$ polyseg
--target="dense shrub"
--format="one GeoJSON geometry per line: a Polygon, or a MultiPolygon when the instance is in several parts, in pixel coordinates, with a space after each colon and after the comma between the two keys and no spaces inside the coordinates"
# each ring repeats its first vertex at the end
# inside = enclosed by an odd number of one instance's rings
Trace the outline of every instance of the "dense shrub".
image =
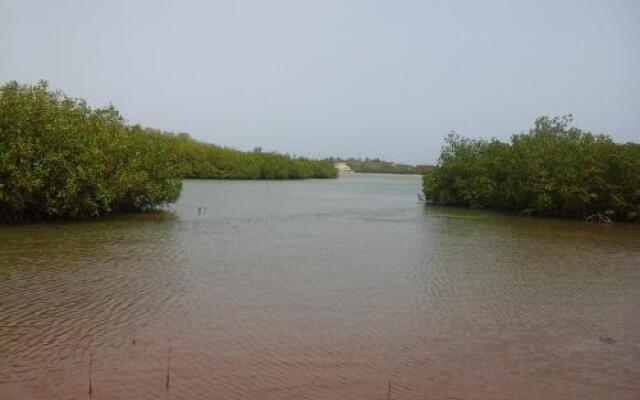
{"type": "Polygon", "coordinates": [[[264,153],[260,151],[244,152],[195,141],[186,134],[182,133],[177,135],[165,134],[165,138],[172,149],[170,162],[179,171],[179,175],[188,178],[227,179],[296,179],[319,178],[334,178],[338,175],[332,163],[301,158],[293,158],[286,155],[271,153],[264,153]]]}
{"type": "Polygon", "coordinates": [[[583,218],[597,213],[619,220],[637,220],[640,215],[640,145],[635,143],[617,144],[609,136],[592,134],[571,126],[571,116],[559,118],[542,117],[536,120],[534,128],[527,133],[513,135],[509,144],[496,140],[475,140],[453,135],[447,137],[437,167],[423,176],[423,191],[428,201],[439,204],[508,210],[544,216],[583,218]]]}
{"type": "Polygon", "coordinates": [[[329,163],[293,158],[277,154],[247,153],[196,142],[184,134],[174,135],[152,129],[126,125],[115,108],[92,109],[83,101],[66,97],[49,89],[45,82],[30,86],[11,82],[0,87],[0,221],[95,216],[113,212],[144,210],[176,201],[180,195],[182,177],[232,179],[287,179],[336,177],[335,169],[329,163]]]}

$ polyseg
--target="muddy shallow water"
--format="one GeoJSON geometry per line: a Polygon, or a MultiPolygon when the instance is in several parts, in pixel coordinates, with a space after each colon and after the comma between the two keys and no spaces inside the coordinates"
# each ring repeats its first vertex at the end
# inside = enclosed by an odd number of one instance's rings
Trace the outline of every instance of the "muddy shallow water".
{"type": "Polygon", "coordinates": [[[0,227],[0,399],[386,399],[391,381],[390,399],[637,399],[640,392],[640,226],[620,224],[606,226],[574,221],[522,218],[487,212],[424,206],[418,202],[419,176],[352,175],[338,179],[290,182],[186,181],[181,199],[169,212],[74,223],[0,227]]]}

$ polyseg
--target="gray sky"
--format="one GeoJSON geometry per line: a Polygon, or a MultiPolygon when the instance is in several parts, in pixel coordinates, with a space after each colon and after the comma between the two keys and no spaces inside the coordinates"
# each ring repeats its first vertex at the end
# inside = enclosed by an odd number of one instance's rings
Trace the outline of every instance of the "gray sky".
{"type": "Polygon", "coordinates": [[[70,96],[86,98],[92,106],[105,106],[111,101],[130,122],[172,131],[186,131],[201,140],[243,149],[256,147],[310,157],[341,156],[367,156],[412,163],[434,163],[446,132],[453,130],[464,135],[507,138],[510,134],[530,128],[536,116],[574,113],[576,126],[613,136],[618,141],[640,141],[640,0],[564,1],[393,1],[303,0],[279,1],[158,1],[0,0],[0,81],[36,82],[43,78],[70,96]]]}

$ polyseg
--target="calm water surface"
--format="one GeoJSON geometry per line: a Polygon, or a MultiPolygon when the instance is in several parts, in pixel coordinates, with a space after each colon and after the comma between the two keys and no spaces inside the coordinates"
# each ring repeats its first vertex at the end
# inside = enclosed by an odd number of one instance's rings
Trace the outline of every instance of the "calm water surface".
{"type": "Polygon", "coordinates": [[[91,222],[0,227],[0,399],[386,399],[391,381],[390,399],[638,399],[640,394],[640,227],[621,224],[605,226],[579,222],[521,218],[476,211],[426,207],[418,203],[419,177],[355,175],[332,181],[266,182],[186,181],[182,198],[169,213],[123,217],[91,222]]]}

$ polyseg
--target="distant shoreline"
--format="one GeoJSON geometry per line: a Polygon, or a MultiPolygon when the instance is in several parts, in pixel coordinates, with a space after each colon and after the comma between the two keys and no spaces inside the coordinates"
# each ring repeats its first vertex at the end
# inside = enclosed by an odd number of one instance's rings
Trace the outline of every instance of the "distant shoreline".
{"type": "Polygon", "coordinates": [[[351,171],[353,172],[343,173],[338,175],[338,178],[353,175],[376,175],[395,176],[399,176],[416,177],[420,178],[424,175],[420,173],[403,173],[381,172],[359,172],[351,171]]]}

